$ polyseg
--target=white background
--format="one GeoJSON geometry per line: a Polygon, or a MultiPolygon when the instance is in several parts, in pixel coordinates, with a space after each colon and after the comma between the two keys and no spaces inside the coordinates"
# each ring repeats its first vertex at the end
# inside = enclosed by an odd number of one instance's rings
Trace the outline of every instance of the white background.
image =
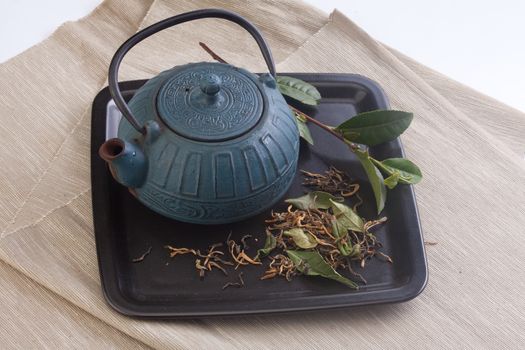
{"type": "MultiPolygon", "coordinates": [[[[335,7],[343,12],[375,38],[427,65],[449,76],[525,112],[525,0],[443,0],[435,1],[413,0],[305,0],[329,13],[335,7]]],[[[90,12],[102,0],[0,0],[0,62],[3,62],[49,36],[62,22],[79,18],[90,12]]]]}

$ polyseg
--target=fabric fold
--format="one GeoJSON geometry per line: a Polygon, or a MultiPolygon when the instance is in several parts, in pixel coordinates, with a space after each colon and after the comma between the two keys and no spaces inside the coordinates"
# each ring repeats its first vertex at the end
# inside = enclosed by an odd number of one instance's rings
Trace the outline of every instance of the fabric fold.
{"type": "Polygon", "coordinates": [[[25,276],[3,263],[0,263],[0,284],[5,287],[2,292],[2,301],[0,305],[0,321],[2,325],[0,329],[0,337],[3,349],[64,348],[64,344],[70,344],[69,348],[83,349],[90,348],[105,348],[148,349],[148,347],[124,334],[117,329],[109,326],[82,310],[47,290],[25,276]]]}
{"type": "Polygon", "coordinates": [[[92,98],[104,85],[108,63],[113,49],[135,31],[152,1],[137,2],[132,6],[124,6],[125,1],[114,0],[97,7],[91,15],[76,22],[69,22],[63,25],[49,38],[0,66],[0,112],[3,117],[3,122],[0,126],[0,163],[8,165],[0,167],[0,187],[2,191],[2,199],[0,203],[0,233],[5,234],[9,226],[15,222],[21,211],[48,170],[51,163],[62,151],[65,139],[79,123],[91,104],[92,98]]]}
{"type": "Polygon", "coordinates": [[[436,71],[421,64],[392,48],[385,46],[389,51],[434,89],[450,102],[473,121],[483,127],[489,133],[507,145],[515,153],[520,160],[525,158],[525,119],[525,113],[508,106],[498,101],[456,81],[436,71]]]}

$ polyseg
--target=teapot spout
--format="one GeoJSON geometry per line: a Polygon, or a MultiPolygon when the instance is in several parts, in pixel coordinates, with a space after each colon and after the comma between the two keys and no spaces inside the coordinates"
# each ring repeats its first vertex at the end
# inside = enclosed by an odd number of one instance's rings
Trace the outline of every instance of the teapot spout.
{"type": "Polygon", "coordinates": [[[99,154],[101,158],[105,160],[108,164],[111,172],[116,181],[129,188],[137,188],[142,186],[146,177],[147,169],[147,160],[140,146],[136,144],[124,141],[118,138],[114,138],[106,141],[99,149],[99,154]]]}

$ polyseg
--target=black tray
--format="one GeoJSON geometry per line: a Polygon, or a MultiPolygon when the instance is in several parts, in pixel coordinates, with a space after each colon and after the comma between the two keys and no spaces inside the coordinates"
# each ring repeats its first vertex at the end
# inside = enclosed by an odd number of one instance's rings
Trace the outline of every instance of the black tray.
{"type": "MultiPolygon", "coordinates": [[[[93,212],[96,242],[100,273],[104,294],[109,304],[121,313],[134,316],[169,317],[247,314],[335,308],[369,304],[406,301],[418,295],[425,287],[427,280],[427,267],[422,236],[413,188],[409,186],[399,186],[390,192],[383,214],[389,218],[388,222],[375,232],[384,245],[384,252],[392,257],[394,265],[373,258],[362,273],[369,282],[356,291],[333,281],[315,277],[297,277],[290,283],[282,278],[260,281],[264,268],[259,266],[248,266],[242,269],[246,284],[244,288],[220,289],[228,281],[235,281],[237,273],[231,273],[227,278],[218,271],[212,271],[201,281],[194,267],[195,257],[185,255],[170,259],[164,245],[204,249],[213,243],[224,241],[230,232],[235,240],[248,233],[258,238],[258,242],[251,241],[252,250],[248,251],[253,257],[256,248],[264,243],[264,221],[269,212],[236,224],[209,226],[192,225],[167,219],[141,205],[125,188],[114,181],[104,161],[100,159],[97,152],[106,137],[106,114],[116,110],[106,87],[95,98],[92,111],[92,133],[91,156],[93,212]],[[149,246],[153,247],[150,255],[141,263],[133,263],[132,259],[141,255],[149,246]]],[[[331,125],[337,125],[345,119],[360,112],[389,107],[384,93],[376,83],[361,76],[349,74],[287,74],[311,82],[319,89],[323,98],[319,108],[304,111],[331,125]]],[[[346,171],[361,182],[366,205],[360,207],[360,214],[368,219],[375,218],[373,195],[359,164],[342,143],[311,124],[311,129],[316,145],[311,147],[302,141],[299,168],[316,172],[323,172],[330,164],[346,171]]],[[[402,144],[397,140],[371,148],[371,154],[378,159],[403,156],[402,144]]],[[[299,172],[285,198],[302,195],[305,189],[300,185],[302,178],[299,172]]],[[[146,80],[120,83],[128,99],[146,80]]],[[[285,208],[281,205],[274,208],[278,210],[285,208]]]]}

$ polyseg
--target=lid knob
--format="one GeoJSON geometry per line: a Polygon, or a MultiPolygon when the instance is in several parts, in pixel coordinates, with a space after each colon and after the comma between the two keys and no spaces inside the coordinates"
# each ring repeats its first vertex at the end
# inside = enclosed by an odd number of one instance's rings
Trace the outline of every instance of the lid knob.
{"type": "Polygon", "coordinates": [[[202,79],[200,83],[200,87],[203,93],[204,93],[211,96],[215,95],[219,92],[221,85],[222,81],[221,81],[220,77],[215,74],[208,74],[202,79]]]}

